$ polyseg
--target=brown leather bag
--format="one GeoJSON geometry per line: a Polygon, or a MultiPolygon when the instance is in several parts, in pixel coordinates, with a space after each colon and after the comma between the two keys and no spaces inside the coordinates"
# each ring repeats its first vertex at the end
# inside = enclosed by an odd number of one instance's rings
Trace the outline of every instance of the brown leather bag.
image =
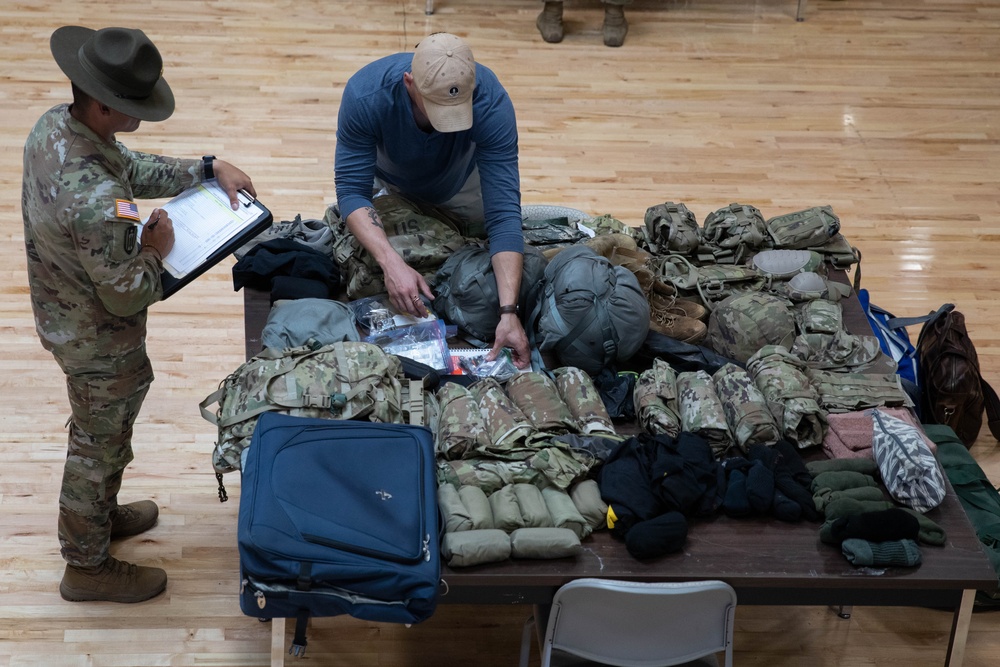
{"type": "Polygon", "coordinates": [[[916,347],[919,363],[918,380],[922,395],[921,418],[924,423],[946,424],[952,428],[967,447],[971,447],[978,437],[982,425],[984,408],[988,415],[988,425],[994,437],[1000,440],[1000,402],[995,391],[982,377],[977,353],[966,329],[964,315],[954,309],[954,304],[945,304],[922,326],[916,347]]]}

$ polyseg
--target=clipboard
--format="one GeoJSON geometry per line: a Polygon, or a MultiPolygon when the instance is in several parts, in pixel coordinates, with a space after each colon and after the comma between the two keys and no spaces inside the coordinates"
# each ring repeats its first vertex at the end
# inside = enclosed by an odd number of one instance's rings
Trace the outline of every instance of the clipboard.
{"type": "Polygon", "coordinates": [[[164,300],[178,291],[264,231],[272,224],[272,213],[254,197],[242,190],[238,194],[241,205],[239,211],[233,212],[228,196],[214,180],[189,188],[163,206],[173,220],[175,235],[175,246],[164,259],[164,269],[161,275],[164,300]]]}

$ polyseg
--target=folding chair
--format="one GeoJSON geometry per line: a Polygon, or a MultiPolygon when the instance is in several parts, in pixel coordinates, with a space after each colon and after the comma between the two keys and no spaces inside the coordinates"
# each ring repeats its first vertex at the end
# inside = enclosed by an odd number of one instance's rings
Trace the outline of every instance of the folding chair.
{"type": "MultiPolygon", "coordinates": [[[[602,664],[620,667],[664,667],[676,665],[718,665],[715,653],[725,651],[725,667],[731,667],[733,656],[733,627],[736,603],[736,592],[723,581],[711,581],[672,583],[644,583],[585,578],[572,581],[559,589],[554,596],[541,649],[541,666],[602,664]]],[[[521,667],[527,667],[535,618],[526,620],[521,647],[521,667]]]]}

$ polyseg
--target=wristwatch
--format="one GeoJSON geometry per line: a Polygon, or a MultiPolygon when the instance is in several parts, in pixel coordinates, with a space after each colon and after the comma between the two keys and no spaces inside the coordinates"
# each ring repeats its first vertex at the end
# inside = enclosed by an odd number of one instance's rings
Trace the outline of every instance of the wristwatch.
{"type": "Polygon", "coordinates": [[[516,303],[511,305],[506,305],[500,306],[499,311],[499,315],[512,314],[519,315],[519,307],[516,303]]]}
{"type": "Polygon", "coordinates": [[[215,178],[214,169],[214,161],[217,157],[213,155],[206,155],[202,157],[203,163],[204,180],[211,180],[215,178]]]}

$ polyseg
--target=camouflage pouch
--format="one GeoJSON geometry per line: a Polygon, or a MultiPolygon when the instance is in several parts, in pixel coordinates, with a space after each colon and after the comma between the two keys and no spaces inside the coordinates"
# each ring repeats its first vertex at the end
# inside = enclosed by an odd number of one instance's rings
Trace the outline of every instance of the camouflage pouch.
{"type": "Polygon", "coordinates": [[[485,378],[474,383],[469,389],[478,402],[479,410],[483,417],[486,429],[486,434],[490,444],[488,448],[489,454],[497,458],[522,459],[530,457],[534,452],[529,446],[528,439],[538,431],[504,391],[500,384],[492,378],[485,378]]]}
{"type": "Polygon", "coordinates": [[[609,214],[604,214],[585,222],[584,226],[593,231],[596,235],[600,235],[612,233],[620,233],[630,235],[634,240],[639,241],[643,235],[640,230],[625,223],[615,218],[609,214]]]}
{"type": "Polygon", "coordinates": [[[833,334],[843,330],[843,316],[841,304],[823,300],[814,300],[806,302],[795,309],[799,326],[799,330],[803,333],[818,333],[833,334]]]}
{"type": "Polygon", "coordinates": [[[693,433],[705,439],[708,443],[715,458],[722,458],[734,443],[729,431],[723,406],[717,394],[711,377],[703,370],[678,373],[676,383],[679,412],[683,431],[693,433]]]}
{"type": "Polygon", "coordinates": [[[553,370],[557,390],[568,408],[577,426],[578,432],[587,435],[605,435],[615,437],[615,429],[602,399],[590,375],[575,367],[564,367],[553,370]]]}
{"type": "Polygon", "coordinates": [[[709,214],[706,218],[701,233],[701,244],[710,246],[717,261],[723,261],[723,258],[732,263],[740,263],[749,252],[767,248],[772,244],[764,218],[759,210],[752,206],[732,203],[726,207],[709,214]]]}
{"type": "Polygon", "coordinates": [[[698,223],[693,213],[682,203],[666,202],[647,209],[644,218],[644,236],[650,250],[656,254],[676,253],[690,255],[698,249],[700,238],[698,223]]]}
{"type": "Polygon", "coordinates": [[[774,242],[776,248],[802,249],[823,244],[840,231],[840,218],[834,214],[830,206],[819,206],[770,218],[766,223],[768,231],[774,242]]]}
{"type": "MultiPolygon", "coordinates": [[[[408,265],[424,275],[425,279],[431,281],[437,269],[455,252],[466,243],[456,223],[438,208],[418,205],[398,195],[383,195],[373,199],[373,205],[382,220],[385,232],[390,243],[408,265]]],[[[380,267],[349,230],[335,204],[327,208],[325,219],[333,232],[333,257],[345,273],[348,298],[355,299],[385,292],[384,278],[380,267]]]]}
{"type": "Polygon", "coordinates": [[[821,444],[827,427],[826,412],[819,406],[819,395],[806,374],[806,365],[783,347],[776,345],[765,345],[747,361],[747,370],[763,396],[780,430],[782,437],[802,448],[821,444]]]}
{"type": "Polygon", "coordinates": [[[659,359],[654,359],[652,368],[644,370],[640,375],[633,391],[633,397],[638,423],[645,432],[652,434],[665,434],[675,437],[681,432],[681,423],[676,388],[677,374],[668,363],[659,359]]]}
{"type": "Polygon", "coordinates": [[[748,373],[734,364],[727,364],[718,369],[712,377],[718,397],[722,404],[727,424],[737,446],[746,454],[751,444],[773,444],[780,439],[778,428],[763,396],[754,384],[748,373]]]}
{"type": "Polygon", "coordinates": [[[851,245],[842,234],[838,233],[820,243],[807,248],[820,254],[826,262],[837,268],[845,270],[856,264],[860,264],[861,256],[860,251],[851,245]]]}
{"type": "Polygon", "coordinates": [[[461,385],[449,382],[442,384],[436,393],[438,409],[436,448],[438,454],[442,459],[451,460],[463,458],[486,450],[488,443],[485,426],[480,415],[478,403],[471,393],[461,385]]]}
{"type": "Polygon", "coordinates": [[[577,432],[577,425],[568,407],[563,401],[553,380],[546,375],[536,372],[518,373],[507,382],[506,390],[508,395],[522,412],[538,430],[559,434],[577,432]]]}
{"type": "Polygon", "coordinates": [[[270,410],[294,416],[336,419],[366,419],[373,422],[400,423],[405,422],[401,381],[403,377],[401,361],[373,344],[347,341],[319,347],[305,346],[284,349],[268,348],[243,364],[221,382],[219,388],[200,403],[202,417],[218,426],[218,438],[213,454],[213,464],[218,474],[241,469],[241,452],[248,446],[259,415],[270,410]],[[219,405],[214,413],[207,409],[213,404],[219,405]]]}
{"type": "Polygon", "coordinates": [[[853,373],[815,369],[808,369],[806,373],[819,395],[819,406],[828,412],[851,412],[880,407],[912,407],[912,402],[901,386],[898,374],[877,374],[853,373]]]}

